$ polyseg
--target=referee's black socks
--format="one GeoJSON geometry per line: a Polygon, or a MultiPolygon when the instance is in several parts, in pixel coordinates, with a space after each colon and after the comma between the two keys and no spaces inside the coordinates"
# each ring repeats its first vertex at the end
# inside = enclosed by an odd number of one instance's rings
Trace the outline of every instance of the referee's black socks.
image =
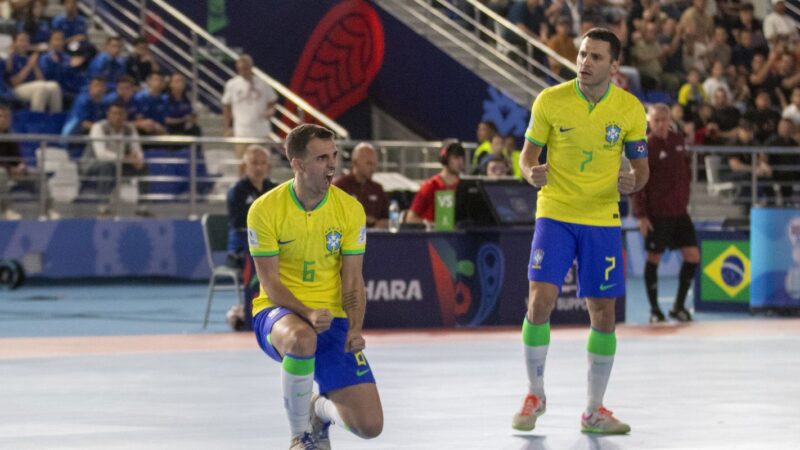
{"type": "Polygon", "coordinates": [[[647,261],[645,266],[644,275],[646,290],[649,302],[651,307],[651,311],[656,311],[660,310],[658,303],[658,264],[647,261]]]}
{"type": "Polygon", "coordinates": [[[678,311],[684,309],[685,300],[689,288],[695,276],[695,272],[698,266],[698,263],[689,263],[684,261],[680,269],[678,290],[673,310],[678,311]]]}

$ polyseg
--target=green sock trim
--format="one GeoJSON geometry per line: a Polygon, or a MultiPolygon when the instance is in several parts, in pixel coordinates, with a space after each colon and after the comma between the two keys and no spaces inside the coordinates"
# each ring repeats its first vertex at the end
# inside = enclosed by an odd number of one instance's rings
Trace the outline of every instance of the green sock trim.
{"type": "Polygon", "coordinates": [[[311,374],[314,372],[315,362],[315,357],[302,357],[286,354],[283,359],[282,366],[283,370],[295,376],[303,376],[311,374]]]}
{"type": "Polygon", "coordinates": [[[616,351],[616,337],[615,332],[607,333],[598,331],[592,328],[590,331],[587,344],[587,350],[591,353],[604,356],[613,356],[616,351]]]}
{"type": "Polygon", "coordinates": [[[522,329],[523,342],[527,346],[536,347],[549,345],[550,341],[550,321],[542,324],[532,324],[525,318],[522,329]]]}

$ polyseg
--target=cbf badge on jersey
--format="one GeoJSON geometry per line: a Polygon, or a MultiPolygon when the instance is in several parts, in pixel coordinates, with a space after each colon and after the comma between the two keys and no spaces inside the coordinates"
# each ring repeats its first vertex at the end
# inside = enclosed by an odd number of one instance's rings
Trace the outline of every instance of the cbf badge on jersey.
{"type": "Polygon", "coordinates": [[[621,130],[620,126],[616,123],[611,122],[606,125],[605,134],[605,141],[608,143],[603,147],[608,148],[615,146],[619,140],[621,134],[621,130]]]}
{"type": "Polygon", "coordinates": [[[248,243],[250,247],[259,247],[257,231],[255,229],[249,228],[247,230],[248,239],[248,243]]]}
{"type": "Polygon", "coordinates": [[[333,255],[338,253],[341,247],[342,235],[341,230],[332,227],[326,230],[325,235],[325,246],[329,256],[333,255]]]}

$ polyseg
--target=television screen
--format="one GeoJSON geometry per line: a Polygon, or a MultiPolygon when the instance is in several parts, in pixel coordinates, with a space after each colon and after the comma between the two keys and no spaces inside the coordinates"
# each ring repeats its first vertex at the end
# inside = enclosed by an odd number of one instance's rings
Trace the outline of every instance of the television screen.
{"type": "Polygon", "coordinates": [[[536,188],[523,181],[509,182],[487,182],[482,183],[482,189],[489,205],[498,224],[505,225],[530,225],[534,224],[536,205],[536,188]]]}

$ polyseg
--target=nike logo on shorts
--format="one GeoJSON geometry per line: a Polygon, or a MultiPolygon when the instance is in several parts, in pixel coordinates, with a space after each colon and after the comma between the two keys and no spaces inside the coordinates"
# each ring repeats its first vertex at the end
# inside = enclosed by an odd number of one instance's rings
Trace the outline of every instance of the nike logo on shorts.
{"type": "Polygon", "coordinates": [[[357,376],[360,377],[369,372],[371,370],[369,369],[365,369],[361,370],[357,370],[356,373],[357,376]]]}
{"type": "Polygon", "coordinates": [[[599,288],[600,288],[600,291],[605,291],[615,286],[617,284],[615,283],[607,285],[605,284],[601,284],[599,288]]]}

